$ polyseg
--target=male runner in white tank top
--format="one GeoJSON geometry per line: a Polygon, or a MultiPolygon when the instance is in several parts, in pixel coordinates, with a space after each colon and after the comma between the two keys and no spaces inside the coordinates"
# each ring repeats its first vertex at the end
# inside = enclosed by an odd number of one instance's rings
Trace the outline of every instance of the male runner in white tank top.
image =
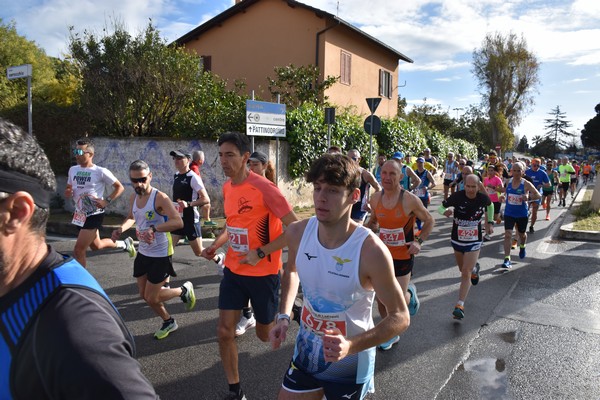
{"type": "Polygon", "coordinates": [[[304,304],[300,317],[301,321],[293,358],[286,372],[278,399],[314,399],[331,398],[360,399],[373,390],[375,346],[390,339],[406,330],[410,319],[405,300],[398,282],[394,277],[392,258],[387,248],[377,236],[350,218],[350,211],[353,204],[360,200],[360,167],[348,157],[340,154],[325,154],[313,163],[306,180],[314,185],[313,196],[316,217],[291,224],[285,232],[289,250],[287,265],[284,269],[280,310],[276,324],[269,335],[273,348],[279,348],[286,337],[293,304],[300,282],[303,288],[304,304]],[[374,326],[372,317],[372,308],[375,292],[387,310],[387,316],[374,326]]]}

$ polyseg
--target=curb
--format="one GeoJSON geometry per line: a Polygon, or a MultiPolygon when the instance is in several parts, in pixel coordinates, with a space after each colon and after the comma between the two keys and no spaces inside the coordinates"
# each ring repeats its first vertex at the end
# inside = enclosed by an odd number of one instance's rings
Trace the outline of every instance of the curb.
{"type": "Polygon", "coordinates": [[[564,221],[560,228],[559,237],[565,239],[583,241],[600,242],[600,231],[585,231],[573,229],[575,217],[571,211],[571,207],[580,205],[583,201],[584,196],[587,189],[594,189],[595,185],[591,185],[579,188],[574,200],[572,200],[565,216],[564,221]],[[585,188],[586,190],[580,190],[585,188]]]}

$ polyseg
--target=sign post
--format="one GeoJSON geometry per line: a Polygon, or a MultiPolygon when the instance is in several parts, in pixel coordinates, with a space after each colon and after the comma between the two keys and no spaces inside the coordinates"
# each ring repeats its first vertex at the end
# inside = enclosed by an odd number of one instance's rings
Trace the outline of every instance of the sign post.
{"type": "Polygon", "coordinates": [[[335,123],[335,108],[333,107],[328,107],[324,109],[325,111],[325,122],[327,125],[327,146],[328,150],[331,145],[331,125],[335,123]]]}
{"type": "Polygon", "coordinates": [[[246,100],[246,134],[249,136],[282,137],[286,137],[286,108],[285,104],[274,103],[250,100],[246,100]]]}
{"type": "Polygon", "coordinates": [[[15,66],[7,68],[7,79],[11,80],[21,78],[27,78],[27,86],[28,108],[28,131],[29,135],[32,135],[32,91],[31,87],[32,65],[30,64],[23,64],[25,65],[15,66]]]}
{"type": "Polygon", "coordinates": [[[378,134],[381,127],[381,123],[380,119],[376,116],[373,115],[381,101],[381,98],[367,98],[366,101],[371,112],[371,114],[365,122],[364,126],[365,130],[370,134],[370,139],[369,164],[369,172],[372,168],[372,160],[373,138],[373,134],[378,134]],[[377,132],[374,131],[377,130],[377,132]]]}

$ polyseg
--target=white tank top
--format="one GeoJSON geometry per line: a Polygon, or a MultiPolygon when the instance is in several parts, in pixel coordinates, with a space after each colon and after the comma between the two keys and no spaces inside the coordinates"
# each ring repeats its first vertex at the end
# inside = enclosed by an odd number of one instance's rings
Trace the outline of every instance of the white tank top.
{"type": "MultiPolygon", "coordinates": [[[[134,200],[132,210],[136,225],[138,231],[145,231],[149,229],[151,225],[158,225],[162,223],[166,220],[166,216],[160,214],[156,211],[155,206],[156,196],[158,192],[157,188],[153,188],[146,204],[142,209],[137,207],[138,195],[134,200]]],[[[163,257],[173,255],[173,248],[171,236],[170,232],[155,232],[155,241],[149,244],[140,240],[139,245],[139,252],[144,255],[150,257],[163,257]]]]}
{"type": "Polygon", "coordinates": [[[313,216],[308,222],[302,237],[296,258],[296,267],[302,284],[304,299],[304,305],[301,316],[301,324],[296,343],[294,362],[296,366],[320,379],[345,383],[371,383],[374,369],[375,348],[371,348],[357,354],[353,354],[334,364],[325,362],[322,347],[322,334],[324,329],[338,328],[345,337],[351,337],[370,329],[374,326],[372,315],[372,308],[375,292],[364,289],[360,283],[359,266],[361,251],[364,240],[372,233],[362,226],[358,226],[345,243],[336,249],[328,249],[322,246],[318,239],[318,220],[313,216]]]}

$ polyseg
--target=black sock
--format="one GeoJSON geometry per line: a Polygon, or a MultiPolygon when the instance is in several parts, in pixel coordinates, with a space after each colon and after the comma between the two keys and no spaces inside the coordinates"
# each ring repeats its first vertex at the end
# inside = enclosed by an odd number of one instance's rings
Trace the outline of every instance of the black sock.
{"type": "Polygon", "coordinates": [[[181,288],[182,292],[180,296],[183,297],[185,296],[187,292],[187,288],[186,287],[182,285],[180,288],[181,288]]]}
{"type": "Polygon", "coordinates": [[[239,395],[241,392],[241,387],[239,382],[234,384],[229,384],[229,391],[233,392],[237,395],[239,395]]]}
{"type": "Polygon", "coordinates": [[[243,316],[248,319],[250,319],[252,316],[252,309],[249,307],[244,307],[242,310],[243,316]]]}
{"type": "Polygon", "coordinates": [[[165,324],[166,323],[170,323],[174,321],[175,320],[171,317],[170,316],[167,320],[163,320],[165,324]]]}

